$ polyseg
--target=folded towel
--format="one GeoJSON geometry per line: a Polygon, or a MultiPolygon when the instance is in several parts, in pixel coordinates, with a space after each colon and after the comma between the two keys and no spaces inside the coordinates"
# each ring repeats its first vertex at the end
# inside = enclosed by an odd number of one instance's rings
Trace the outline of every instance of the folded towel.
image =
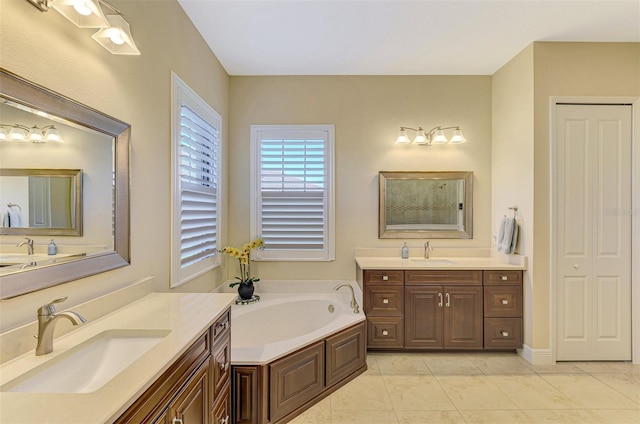
{"type": "Polygon", "coordinates": [[[515,218],[510,218],[504,217],[501,221],[500,226],[497,242],[497,248],[498,252],[506,254],[510,254],[514,252],[517,240],[518,230],[518,226],[515,218]]]}
{"type": "Polygon", "coordinates": [[[4,216],[2,223],[3,227],[22,227],[22,217],[21,210],[15,206],[10,206],[4,216]]]}

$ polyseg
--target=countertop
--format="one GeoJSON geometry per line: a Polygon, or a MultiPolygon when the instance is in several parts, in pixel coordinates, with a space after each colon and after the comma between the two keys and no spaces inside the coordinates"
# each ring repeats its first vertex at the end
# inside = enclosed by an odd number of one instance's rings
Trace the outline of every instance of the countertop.
{"type": "MultiPolygon", "coordinates": [[[[56,393],[22,393],[0,392],[0,423],[99,423],[112,422],[124,412],[163,372],[167,370],[232,303],[237,295],[230,293],[153,293],[95,321],[90,322],[67,334],[54,340],[54,352],[48,355],[38,356],[31,352],[0,365],[0,387],[28,371],[55,358],[75,346],[104,331],[112,329],[159,330],[170,330],[169,334],[131,365],[102,387],[94,392],[78,394],[56,393]]],[[[64,321],[57,325],[71,325],[64,321]]]]}
{"type": "Polygon", "coordinates": [[[515,257],[509,262],[491,256],[481,257],[436,257],[426,260],[420,257],[411,257],[408,259],[403,259],[399,257],[367,257],[355,257],[357,265],[362,269],[372,270],[381,269],[390,269],[441,270],[522,270],[526,269],[526,257],[521,256],[515,257]],[[448,261],[452,263],[443,262],[448,261]]]}

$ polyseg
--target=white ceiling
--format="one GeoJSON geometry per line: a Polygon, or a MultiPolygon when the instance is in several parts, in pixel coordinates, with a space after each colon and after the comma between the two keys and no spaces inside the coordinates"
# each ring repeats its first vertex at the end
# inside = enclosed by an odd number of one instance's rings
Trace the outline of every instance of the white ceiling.
{"type": "Polygon", "coordinates": [[[573,0],[554,1],[502,0],[421,0],[415,1],[391,0],[178,0],[185,11],[230,75],[491,75],[532,41],[601,41],[640,42],[640,0],[605,0],[595,1],[573,0]]]}

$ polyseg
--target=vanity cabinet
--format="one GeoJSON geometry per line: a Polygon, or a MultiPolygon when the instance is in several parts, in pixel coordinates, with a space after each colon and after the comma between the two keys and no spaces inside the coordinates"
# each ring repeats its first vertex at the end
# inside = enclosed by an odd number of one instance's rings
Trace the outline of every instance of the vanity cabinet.
{"type": "Polygon", "coordinates": [[[178,360],[174,363],[125,412],[117,419],[115,423],[210,424],[226,424],[230,422],[230,368],[229,364],[230,326],[230,309],[227,309],[220,318],[198,338],[178,360]]]}
{"type": "Polygon", "coordinates": [[[522,271],[516,270],[364,270],[362,274],[364,295],[364,310],[367,317],[367,348],[371,350],[454,350],[513,349],[522,347],[522,271]]]}

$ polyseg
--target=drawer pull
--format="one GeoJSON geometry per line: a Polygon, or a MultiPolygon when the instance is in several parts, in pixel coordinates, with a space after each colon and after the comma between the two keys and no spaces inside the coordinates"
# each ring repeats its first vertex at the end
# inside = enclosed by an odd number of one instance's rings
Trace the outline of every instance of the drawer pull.
{"type": "Polygon", "coordinates": [[[230,363],[228,362],[227,362],[223,364],[220,364],[220,369],[224,372],[226,372],[229,368],[230,363]]]}
{"type": "Polygon", "coordinates": [[[229,418],[231,418],[227,415],[226,417],[219,420],[219,423],[222,424],[229,424],[229,418]]]}
{"type": "Polygon", "coordinates": [[[390,301],[386,298],[385,297],[382,301],[383,304],[388,304],[389,302],[390,301]]]}
{"type": "Polygon", "coordinates": [[[172,424],[183,424],[183,420],[179,418],[175,418],[172,420],[172,424]]]}
{"type": "Polygon", "coordinates": [[[508,303],[509,303],[507,299],[502,299],[501,302],[503,305],[508,305],[508,303]]]}
{"type": "Polygon", "coordinates": [[[450,294],[448,293],[445,294],[447,300],[446,301],[446,305],[444,306],[449,307],[450,307],[450,294]]]}
{"type": "Polygon", "coordinates": [[[387,336],[388,335],[388,331],[387,330],[383,330],[382,333],[383,336],[387,336]]]}
{"type": "Polygon", "coordinates": [[[382,278],[383,281],[388,281],[389,279],[390,278],[386,275],[383,275],[382,278]]]}
{"type": "Polygon", "coordinates": [[[438,306],[441,307],[443,306],[443,297],[442,293],[438,293],[439,301],[438,306]]]}
{"type": "Polygon", "coordinates": [[[230,322],[226,321],[223,323],[219,324],[216,328],[217,331],[215,332],[222,331],[223,331],[227,329],[229,325],[229,323],[230,322]]]}
{"type": "Polygon", "coordinates": [[[508,279],[509,278],[505,275],[502,275],[501,278],[502,281],[507,281],[508,279]]]}
{"type": "Polygon", "coordinates": [[[509,335],[510,334],[506,331],[501,331],[501,335],[504,337],[508,337],[509,335]]]}

